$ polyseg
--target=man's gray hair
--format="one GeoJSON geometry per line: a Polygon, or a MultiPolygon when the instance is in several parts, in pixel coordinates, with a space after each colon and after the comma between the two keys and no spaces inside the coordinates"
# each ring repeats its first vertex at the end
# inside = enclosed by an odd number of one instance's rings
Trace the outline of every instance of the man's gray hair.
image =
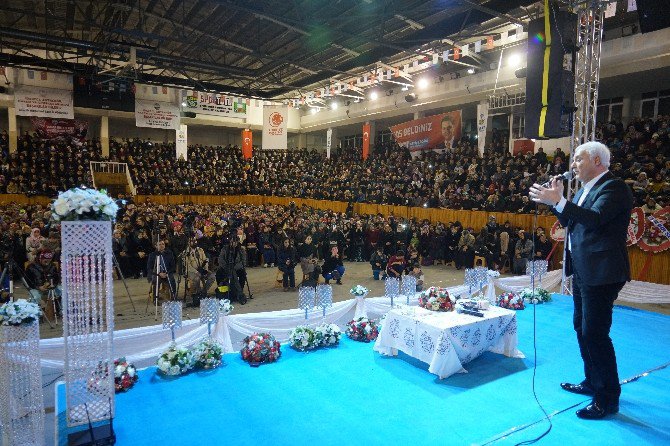
{"type": "Polygon", "coordinates": [[[581,150],[587,152],[591,160],[594,160],[595,157],[599,157],[602,165],[606,168],[609,168],[610,162],[611,153],[608,147],[600,142],[594,141],[589,141],[577,147],[575,151],[575,154],[581,150]]]}

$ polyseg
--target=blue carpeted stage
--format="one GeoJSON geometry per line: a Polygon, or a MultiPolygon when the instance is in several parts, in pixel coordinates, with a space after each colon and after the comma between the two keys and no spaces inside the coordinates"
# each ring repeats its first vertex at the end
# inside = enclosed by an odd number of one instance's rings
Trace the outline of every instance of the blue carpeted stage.
{"type": "MultiPolygon", "coordinates": [[[[118,445],[329,445],[356,444],[393,445],[399,444],[424,445],[513,444],[540,435],[548,426],[532,395],[533,355],[533,307],[518,312],[519,349],[527,355],[525,360],[488,353],[466,365],[469,372],[441,380],[427,371],[427,365],[402,355],[396,358],[383,357],[373,352],[371,344],[353,342],[344,337],[340,347],[307,353],[297,352],[284,345],[282,358],[274,364],[251,368],[236,353],[225,356],[226,365],[216,370],[168,380],[157,376],[153,367],[140,372],[140,381],[130,392],[117,396],[115,427],[118,445]]],[[[571,327],[571,298],[555,294],[553,302],[537,307],[537,394],[545,409],[552,415],[553,429],[539,444],[582,445],[615,445],[670,444],[670,368],[661,369],[624,386],[619,414],[606,421],[582,421],[573,413],[589,399],[560,390],[559,382],[582,380],[581,364],[575,337],[571,327]]],[[[624,307],[616,307],[612,335],[618,355],[620,377],[625,379],[667,363],[670,359],[667,347],[670,317],[624,307]]],[[[57,386],[57,418],[60,445],[67,444],[64,417],[64,387],[57,386]]]]}

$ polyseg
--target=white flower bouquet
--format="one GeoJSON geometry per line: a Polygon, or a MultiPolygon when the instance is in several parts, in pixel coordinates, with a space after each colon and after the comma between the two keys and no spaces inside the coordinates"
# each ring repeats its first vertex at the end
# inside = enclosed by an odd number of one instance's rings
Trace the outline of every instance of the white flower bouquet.
{"type": "Polygon", "coordinates": [[[352,288],[351,287],[350,294],[357,297],[364,296],[365,296],[369,293],[368,289],[360,285],[357,285],[352,288]]]}
{"type": "Polygon", "coordinates": [[[336,345],[339,343],[342,333],[338,325],[325,323],[315,328],[315,330],[317,341],[323,346],[331,346],[336,345]]]}
{"type": "Polygon", "coordinates": [[[524,288],[520,293],[520,297],[525,301],[531,304],[540,304],[551,301],[551,297],[548,291],[542,288],[536,288],[534,294],[532,289],[528,288],[524,288]]]}
{"type": "Polygon", "coordinates": [[[16,326],[30,323],[38,319],[41,315],[41,311],[38,304],[30,302],[24,299],[19,299],[14,301],[10,301],[0,306],[0,324],[7,326],[16,326]]]}
{"type": "Polygon", "coordinates": [[[233,311],[234,307],[229,299],[221,299],[219,302],[219,310],[221,315],[227,315],[231,313],[233,311]]]}
{"type": "Polygon", "coordinates": [[[313,349],[319,346],[319,342],[317,342],[315,330],[305,326],[298,326],[292,330],[289,335],[289,342],[290,346],[298,350],[303,351],[313,349]]]}
{"type": "Polygon", "coordinates": [[[193,354],[196,368],[209,369],[218,367],[222,363],[223,347],[220,343],[210,339],[204,339],[193,348],[193,354]]]}
{"type": "Polygon", "coordinates": [[[500,277],[500,275],[499,271],[494,270],[490,269],[487,272],[488,277],[492,278],[496,278],[500,277]]]}
{"type": "Polygon", "coordinates": [[[53,220],[58,221],[95,220],[97,221],[104,220],[114,221],[118,212],[119,208],[115,201],[102,190],[79,188],[74,188],[67,191],[59,193],[58,198],[51,204],[52,216],[53,220]]]}
{"type": "Polygon", "coordinates": [[[172,376],[177,376],[187,372],[189,370],[194,367],[194,359],[192,351],[186,348],[181,347],[177,347],[175,343],[171,343],[170,347],[160,355],[157,361],[158,370],[165,375],[172,376]]]}

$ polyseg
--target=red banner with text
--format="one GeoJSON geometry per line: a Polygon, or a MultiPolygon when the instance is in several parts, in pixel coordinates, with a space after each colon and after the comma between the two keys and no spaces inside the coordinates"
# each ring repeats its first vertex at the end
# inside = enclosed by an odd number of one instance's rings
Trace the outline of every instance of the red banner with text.
{"type": "Polygon", "coordinates": [[[362,160],[366,160],[369,155],[370,143],[370,125],[371,124],[367,123],[363,125],[363,137],[362,156],[362,160]]]}
{"type": "Polygon", "coordinates": [[[252,158],[253,152],[253,146],[252,133],[249,129],[242,130],[242,154],[244,159],[248,159],[252,158]]]}
{"type": "Polygon", "coordinates": [[[61,119],[37,117],[32,116],[31,122],[39,139],[48,140],[58,140],[79,145],[85,143],[88,130],[88,121],[72,119],[61,119]]]}
{"type": "Polygon", "coordinates": [[[453,148],[457,144],[461,137],[462,131],[462,125],[461,110],[457,110],[441,114],[426,117],[406,122],[390,127],[396,142],[400,145],[408,148],[413,157],[418,156],[421,152],[429,150],[444,152],[453,148]]]}

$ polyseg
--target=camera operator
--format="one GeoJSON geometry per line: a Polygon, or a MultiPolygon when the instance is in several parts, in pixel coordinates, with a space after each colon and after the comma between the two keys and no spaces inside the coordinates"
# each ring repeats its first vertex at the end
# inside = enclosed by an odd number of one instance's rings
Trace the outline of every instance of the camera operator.
{"type": "Polygon", "coordinates": [[[246,282],[245,259],[245,254],[244,249],[240,246],[238,237],[233,234],[226,245],[222,248],[218,259],[220,272],[217,272],[217,277],[224,277],[228,279],[229,283],[229,297],[231,301],[236,300],[241,303],[247,301],[243,291],[243,287],[246,282]]]}
{"type": "Polygon", "coordinates": [[[195,239],[191,239],[183,255],[185,268],[184,274],[188,278],[190,285],[190,293],[193,298],[194,305],[196,304],[195,297],[204,293],[206,295],[210,287],[215,282],[215,277],[214,273],[209,271],[209,261],[203,249],[198,247],[195,239]]]}
{"type": "Polygon", "coordinates": [[[154,287],[158,278],[159,289],[162,284],[166,283],[170,291],[171,298],[175,299],[176,285],[174,275],[176,268],[175,260],[171,251],[165,248],[165,243],[163,239],[159,239],[156,245],[157,250],[149,254],[147,265],[147,279],[154,287]]]}
{"type": "Polygon", "coordinates": [[[30,300],[35,303],[39,303],[41,300],[46,299],[49,291],[54,290],[56,298],[60,299],[62,292],[60,284],[60,276],[58,272],[57,265],[53,260],[53,253],[50,251],[41,251],[26,269],[25,276],[27,283],[31,287],[29,291],[31,297],[30,300]]]}

